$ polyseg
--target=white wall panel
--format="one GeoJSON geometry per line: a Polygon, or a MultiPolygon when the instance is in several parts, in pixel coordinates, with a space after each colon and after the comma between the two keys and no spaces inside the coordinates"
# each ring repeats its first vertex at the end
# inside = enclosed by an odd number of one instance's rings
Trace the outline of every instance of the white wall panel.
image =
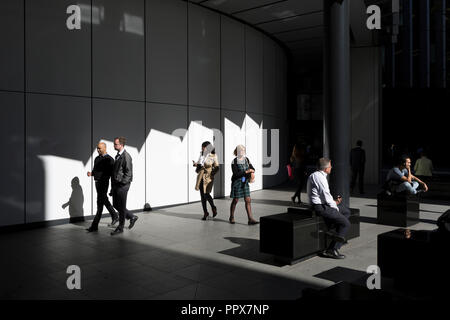
{"type": "MultiPolygon", "coordinates": [[[[127,210],[143,209],[145,202],[145,128],[145,104],[140,102],[123,101],[100,99],[94,99],[93,104],[93,145],[95,146],[98,141],[102,141],[106,143],[108,153],[114,158],[117,153],[114,149],[113,142],[114,138],[121,136],[126,138],[125,150],[131,155],[133,167],[133,179],[128,193],[127,202],[127,210]]],[[[94,199],[96,199],[96,193],[94,189],[94,199]]]]}
{"type": "Polygon", "coordinates": [[[191,186],[188,183],[188,170],[192,170],[192,166],[188,166],[188,140],[186,127],[187,123],[187,111],[185,106],[176,106],[160,104],[147,104],[147,128],[148,134],[146,140],[147,158],[146,162],[147,166],[147,200],[152,207],[156,207],[188,202],[188,190],[191,186]]]}
{"type": "MultiPolygon", "coordinates": [[[[192,165],[192,160],[197,161],[201,151],[201,146],[204,141],[210,141],[216,148],[219,159],[222,158],[220,154],[222,149],[220,141],[214,141],[214,130],[220,130],[220,110],[216,110],[207,108],[203,108],[189,107],[188,143],[189,147],[188,152],[189,163],[191,164],[188,175],[189,179],[189,202],[197,201],[200,200],[200,192],[195,190],[195,186],[197,174],[195,173],[195,169],[192,165]]],[[[222,184],[219,174],[217,174],[215,178],[214,189],[212,193],[217,196],[216,189],[221,188],[222,184]]]]}
{"type": "Polygon", "coordinates": [[[245,119],[245,133],[246,147],[247,155],[255,169],[255,182],[249,185],[251,191],[261,190],[263,187],[263,122],[262,115],[258,114],[246,114],[245,119]]]}
{"type": "Polygon", "coordinates": [[[33,94],[28,94],[26,109],[27,142],[26,155],[26,223],[78,217],[91,214],[91,179],[86,174],[91,165],[91,126],[90,99],[86,98],[33,94]],[[69,202],[69,206],[63,209],[62,205],[69,202]]]}

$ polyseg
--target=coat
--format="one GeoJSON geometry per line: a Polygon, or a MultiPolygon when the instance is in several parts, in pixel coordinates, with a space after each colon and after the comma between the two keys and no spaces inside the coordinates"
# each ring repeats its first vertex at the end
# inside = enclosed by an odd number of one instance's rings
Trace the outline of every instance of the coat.
{"type": "Polygon", "coordinates": [[[213,154],[209,154],[205,160],[202,166],[197,175],[195,190],[199,191],[200,187],[201,181],[203,181],[203,192],[208,194],[211,193],[213,187],[214,179],[215,174],[219,171],[219,165],[217,155],[213,154]]]}

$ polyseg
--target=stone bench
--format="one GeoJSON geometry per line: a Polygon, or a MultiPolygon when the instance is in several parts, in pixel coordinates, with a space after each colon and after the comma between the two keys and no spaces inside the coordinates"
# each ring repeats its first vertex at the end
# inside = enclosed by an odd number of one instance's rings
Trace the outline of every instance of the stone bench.
{"type": "Polygon", "coordinates": [[[377,194],[377,223],[380,224],[401,227],[409,227],[419,222],[419,218],[420,204],[418,195],[410,195],[402,193],[396,193],[389,195],[384,191],[377,194]]]}
{"type": "Polygon", "coordinates": [[[450,254],[448,249],[450,245],[450,236],[441,233],[436,231],[420,230],[409,230],[409,236],[406,235],[406,229],[401,228],[385,233],[379,234],[377,238],[377,265],[379,266],[382,277],[393,279],[394,287],[398,290],[415,294],[419,296],[436,296],[442,299],[441,292],[445,290],[447,297],[449,294],[450,279],[447,272],[450,268],[450,254]]]}
{"type": "MultiPolygon", "coordinates": [[[[274,254],[276,260],[284,263],[293,264],[311,257],[325,250],[331,240],[325,233],[328,229],[323,219],[315,214],[314,211],[308,208],[289,208],[287,213],[283,213],[261,217],[260,220],[260,251],[264,253],[274,254]]],[[[359,236],[359,209],[352,209],[352,216],[349,218],[352,224],[349,230],[346,238],[351,239],[359,236]]]]}

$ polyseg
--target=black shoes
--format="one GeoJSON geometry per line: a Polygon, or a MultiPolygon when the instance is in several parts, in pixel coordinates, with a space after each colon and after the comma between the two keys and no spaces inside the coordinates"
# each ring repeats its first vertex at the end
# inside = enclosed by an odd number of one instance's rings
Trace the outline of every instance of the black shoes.
{"type": "Polygon", "coordinates": [[[134,217],[130,219],[129,229],[132,229],[135,223],[138,219],[138,216],[132,216],[134,217]]]}
{"type": "Polygon", "coordinates": [[[207,212],[205,213],[204,214],[204,215],[201,220],[205,221],[209,215],[209,213],[207,212]]]}
{"type": "Polygon", "coordinates": [[[336,249],[332,249],[334,250],[327,250],[322,253],[323,256],[326,257],[336,259],[344,259],[345,257],[345,255],[338,253],[340,252],[336,249]]]}
{"type": "Polygon", "coordinates": [[[92,226],[86,229],[86,230],[88,233],[93,232],[99,231],[98,230],[98,228],[92,227],[92,226]]]}
{"type": "Polygon", "coordinates": [[[214,207],[212,209],[213,214],[213,218],[217,216],[217,209],[218,208],[214,207]]]}
{"type": "Polygon", "coordinates": [[[235,222],[234,217],[230,217],[229,219],[229,223],[231,224],[235,224],[235,222]]]}
{"type": "Polygon", "coordinates": [[[117,227],[112,233],[111,231],[111,236],[116,235],[122,233],[123,233],[123,229],[119,227],[117,227]]]}
{"type": "Polygon", "coordinates": [[[254,220],[249,220],[248,223],[248,225],[254,225],[259,224],[259,222],[254,220]]]}
{"type": "Polygon", "coordinates": [[[113,227],[118,221],[119,223],[119,218],[117,214],[113,219],[111,223],[107,225],[109,226],[107,227],[113,227]]]}

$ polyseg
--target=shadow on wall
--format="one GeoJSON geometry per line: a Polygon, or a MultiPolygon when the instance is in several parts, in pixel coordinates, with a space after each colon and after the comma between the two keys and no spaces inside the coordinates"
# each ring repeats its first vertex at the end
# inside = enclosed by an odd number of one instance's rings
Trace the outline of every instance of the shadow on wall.
{"type": "MultiPolygon", "coordinates": [[[[95,151],[90,151],[91,139],[94,146],[100,140],[106,143],[108,153],[115,155],[111,136],[122,135],[127,138],[126,148],[133,158],[133,180],[127,202],[128,209],[143,209],[146,201],[153,207],[183,203],[200,200],[198,192],[194,190],[195,172],[187,161],[198,158],[199,147],[204,140],[214,141],[220,153],[231,155],[236,144],[229,145],[230,150],[223,151],[223,142],[232,139],[237,130],[242,133],[242,143],[247,140],[249,156],[253,164],[259,167],[257,179],[253,190],[261,189],[266,178],[262,175],[263,167],[263,153],[274,147],[270,152],[272,156],[280,151],[276,143],[266,148],[262,147],[263,131],[262,118],[258,122],[244,114],[234,131],[226,127],[222,139],[213,139],[220,125],[212,121],[200,124],[195,120],[191,120],[186,130],[186,109],[178,108],[173,110],[166,107],[150,107],[153,120],[145,122],[143,105],[139,103],[131,107],[129,102],[122,104],[109,104],[109,111],[96,103],[94,127],[92,138],[84,120],[89,118],[88,109],[83,100],[82,105],[77,111],[78,104],[72,103],[75,107],[59,108],[65,101],[61,97],[43,98],[39,96],[30,101],[34,106],[28,114],[31,125],[27,142],[27,223],[56,220],[70,218],[70,222],[83,221],[83,216],[92,215],[91,201],[95,201],[96,195],[95,188],[91,193],[92,179],[86,176],[86,172],[91,170],[91,164],[96,155],[95,151]],[[121,116],[121,127],[117,129],[109,119],[127,112],[128,116],[121,116]],[[46,109],[45,114],[58,114],[50,119],[39,114],[37,106],[46,109]],[[68,207],[69,215],[60,208],[64,200],[63,210],[68,207]],[[78,134],[80,128],[84,128],[82,135],[78,134]],[[168,125],[163,119],[171,119],[168,125]],[[38,125],[34,119],[40,120],[38,125]],[[83,116],[78,115],[83,110],[83,116]],[[71,144],[66,141],[76,141],[71,144]]],[[[222,167],[231,178],[231,156],[222,167]]],[[[219,190],[231,183],[228,178],[217,186],[219,190]]],[[[231,123],[217,111],[217,121],[231,123]]]]}
{"type": "Polygon", "coordinates": [[[83,207],[84,201],[83,189],[82,188],[78,177],[74,177],[71,182],[72,193],[68,201],[62,205],[63,210],[67,207],[69,207],[70,222],[75,222],[84,221],[84,211],[83,207]]]}

